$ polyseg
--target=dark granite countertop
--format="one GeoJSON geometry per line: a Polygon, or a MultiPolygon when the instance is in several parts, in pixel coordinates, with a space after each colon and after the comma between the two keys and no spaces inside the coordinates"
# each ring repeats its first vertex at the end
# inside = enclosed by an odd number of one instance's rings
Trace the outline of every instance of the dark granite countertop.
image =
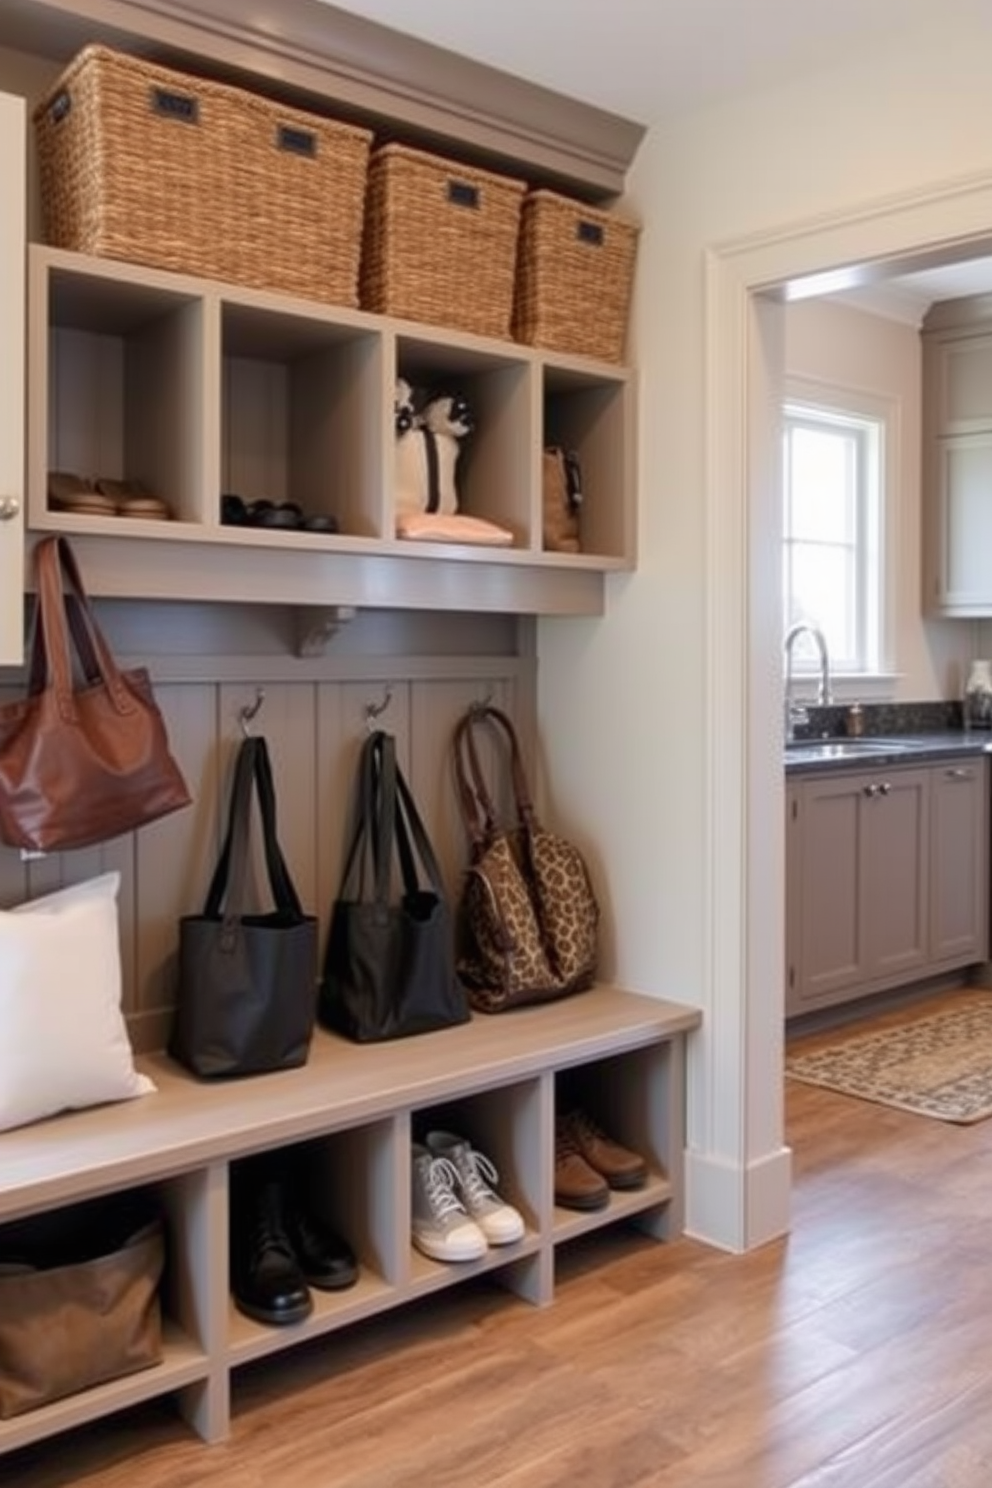
{"type": "Polygon", "coordinates": [[[870,770],[880,766],[927,764],[945,759],[992,754],[992,732],[979,730],[936,730],[848,738],[843,736],[826,738],[806,738],[787,744],[784,751],[786,775],[839,770],[870,770]]]}

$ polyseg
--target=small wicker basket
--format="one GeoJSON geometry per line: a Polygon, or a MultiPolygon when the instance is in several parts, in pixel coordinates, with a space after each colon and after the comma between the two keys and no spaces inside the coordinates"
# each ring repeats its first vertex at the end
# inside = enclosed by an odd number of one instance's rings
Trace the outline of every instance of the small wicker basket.
{"type": "Polygon", "coordinates": [[[45,233],[50,244],[86,253],[282,291],[349,306],[356,306],[366,179],[372,132],[290,108],[227,85],[189,76],[95,44],[79,53],[35,111],[45,233]]]}
{"type": "Polygon", "coordinates": [[[512,335],[524,344],[616,362],[622,362],[639,229],[634,223],[543,189],[531,192],[523,203],[512,335]]]}
{"type": "Polygon", "coordinates": [[[392,142],[374,151],[370,162],[361,281],[361,304],[367,310],[507,339],[510,333],[520,212],[526,183],[478,168],[461,165],[392,142]]]}

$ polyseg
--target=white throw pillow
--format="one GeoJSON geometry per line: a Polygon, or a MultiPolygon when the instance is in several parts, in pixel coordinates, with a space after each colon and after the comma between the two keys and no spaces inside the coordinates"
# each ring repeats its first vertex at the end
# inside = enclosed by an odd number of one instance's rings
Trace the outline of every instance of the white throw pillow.
{"type": "Polygon", "coordinates": [[[156,1090],[152,1081],[135,1070],[131,1046],[121,1009],[121,972],[117,904],[120,874],[110,873],[0,913],[0,1132],[68,1110],[133,1098],[156,1090]]]}

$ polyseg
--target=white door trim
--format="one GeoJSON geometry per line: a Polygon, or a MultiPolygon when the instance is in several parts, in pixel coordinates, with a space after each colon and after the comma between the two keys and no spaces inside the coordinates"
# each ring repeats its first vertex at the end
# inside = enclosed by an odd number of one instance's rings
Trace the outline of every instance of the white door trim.
{"type": "Polygon", "coordinates": [[[704,1036],[693,1039],[689,1081],[686,1231],[730,1250],[744,1250],[784,1233],[788,1229],[791,1163],[783,1128],[784,799],[781,754],[782,686],[778,586],[769,564],[778,562],[773,400],[782,371],[778,304],[788,283],[823,275],[819,290],[992,251],[992,175],[954,180],[715,246],[706,255],[705,334],[705,482],[707,634],[705,718],[706,784],[707,1021],[704,1036]]]}

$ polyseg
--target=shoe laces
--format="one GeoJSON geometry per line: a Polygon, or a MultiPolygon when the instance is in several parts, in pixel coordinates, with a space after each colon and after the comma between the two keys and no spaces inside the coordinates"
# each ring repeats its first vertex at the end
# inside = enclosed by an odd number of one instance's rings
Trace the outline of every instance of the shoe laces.
{"type": "Polygon", "coordinates": [[[269,1254],[277,1252],[286,1257],[293,1258],[294,1252],[286,1230],[281,1193],[276,1185],[267,1185],[260,1194],[252,1220],[251,1234],[253,1250],[260,1254],[269,1254]]]}
{"type": "Polygon", "coordinates": [[[580,1143],[584,1141],[603,1140],[605,1136],[603,1132],[586,1112],[579,1110],[574,1110],[564,1119],[564,1123],[567,1127],[575,1142],[580,1143]]]}
{"type": "Polygon", "coordinates": [[[573,1156],[581,1156],[581,1152],[578,1144],[573,1126],[563,1119],[556,1122],[555,1135],[555,1160],[560,1163],[573,1156]]]}
{"type": "Polygon", "coordinates": [[[499,1201],[493,1187],[498,1181],[498,1172],[491,1160],[481,1153],[469,1147],[463,1155],[462,1164],[459,1174],[463,1191],[469,1208],[490,1201],[499,1201]]]}
{"type": "Polygon", "coordinates": [[[458,1179],[458,1172],[453,1163],[445,1157],[434,1156],[427,1167],[425,1184],[428,1201],[433,1212],[438,1219],[445,1219],[459,1213],[465,1214],[465,1208],[454,1191],[454,1186],[458,1179]]]}

